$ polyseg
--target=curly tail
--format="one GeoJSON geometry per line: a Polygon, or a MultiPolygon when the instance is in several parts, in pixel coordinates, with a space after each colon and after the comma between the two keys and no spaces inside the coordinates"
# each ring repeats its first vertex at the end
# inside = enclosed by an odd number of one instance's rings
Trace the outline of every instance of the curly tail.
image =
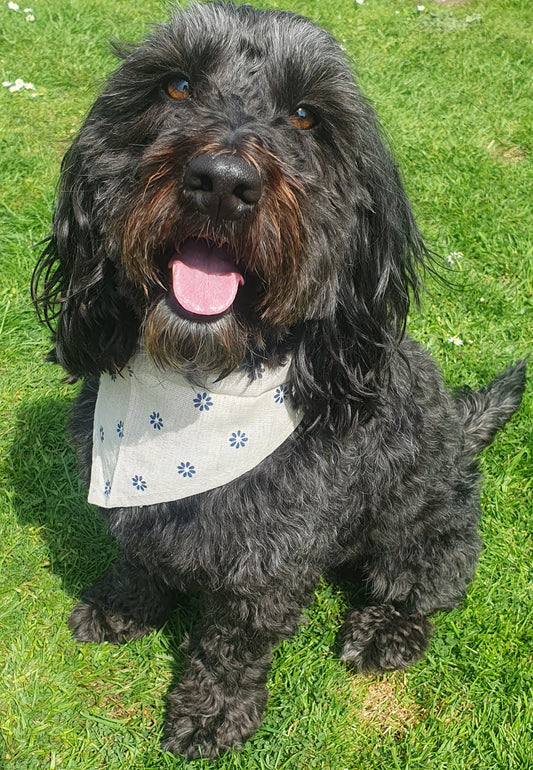
{"type": "Polygon", "coordinates": [[[457,406],[463,418],[465,429],[465,454],[474,457],[492,442],[496,434],[506,423],[518,409],[520,405],[525,386],[527,358],[509,367],[488,385],[476,391],[466,387],[458,391],[455,395],[457,406]]]}

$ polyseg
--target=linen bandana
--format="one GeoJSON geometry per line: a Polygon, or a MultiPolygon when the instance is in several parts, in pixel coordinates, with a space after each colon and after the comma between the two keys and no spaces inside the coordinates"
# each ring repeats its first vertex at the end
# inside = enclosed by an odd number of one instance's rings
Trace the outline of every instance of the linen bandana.
{"type": "Polygon", "coordinates": [[[119,375],[101,375],[94,417],[92,469],[88,501],[105,508],[150,505],[185,498],[226,484],[253,468],[276,449],[296,428],[303,416],[289,404],[287,382],[290,362],[274,371],[265,370],[253,383],[245,372],[236,371],[217,383],[213,377],[202,388],[192,384],[177,372],[161,372],[143,351],[135,355],[119,375]]]}

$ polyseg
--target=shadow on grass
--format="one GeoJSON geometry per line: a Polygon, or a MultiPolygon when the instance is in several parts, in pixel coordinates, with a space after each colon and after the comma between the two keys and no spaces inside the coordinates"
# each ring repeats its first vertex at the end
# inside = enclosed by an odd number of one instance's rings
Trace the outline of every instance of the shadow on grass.
{"type": "Polygon", "coordinates": [[[66,427],[72,400],[48,398],[25,404],[18,414],[8,465],[14,509],[21,525],[39,527],[48,548],[52,571],[61,577],[64,589],[71,595],[77,595],[82,587],[91,583],[106,570],[115,553],[114,542],[107,533],[104,520],[98,509],[86,503],[86,490],[78,470],[74,450],[69,445],[66,427]]]}
{"type": "MultiPolygon", "coordinates": [[[[74,397],[68,399],[49,398],[27,403],[18,415],[9,457],[7,463],[11,497],[15,513],[21,526],[38,527],[40,535],[46,544],[52,571],[61,578],[63,588],[70,597],[79,598],[82,589],[104,575],[116,556],[117,550],[115,542],[108,533],[104,517],[98,508],[87,503],[87,490],[79,470],[75,452],[69,441],[67,425],[74,397]]],[[[184,666],[184,655],[180,646],[198,614],[198,599],[180,596],[177,608],[165,626],[173,659],[173,686],[180,680],[184,666]]]]}

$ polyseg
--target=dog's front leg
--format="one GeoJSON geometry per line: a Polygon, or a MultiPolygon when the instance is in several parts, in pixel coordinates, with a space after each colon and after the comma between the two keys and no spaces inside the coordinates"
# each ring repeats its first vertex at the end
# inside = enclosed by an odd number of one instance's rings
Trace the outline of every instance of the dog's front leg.
{"type": "Polygon", "coordinates": [[[305,598],[300,595],[301,603],[287,599],[279,587],[277,594],[263,595],[253,600],[224,594],[210,595],[206,601],[205,614],[193,631],[188,645],[189,657],[188,665],[180,684],[169,693],[165,742],[164,747],[170,751],[190,759],[198,757],[215,758],[227,749],[238,749],[259,728],[267,698],[266,684],[274,644],[295,632],[305,598]]]}

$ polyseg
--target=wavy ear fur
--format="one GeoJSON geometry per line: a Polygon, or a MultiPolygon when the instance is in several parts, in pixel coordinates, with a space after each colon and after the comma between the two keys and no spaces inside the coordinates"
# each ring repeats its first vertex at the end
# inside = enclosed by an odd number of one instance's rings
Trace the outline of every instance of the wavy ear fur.
{"type": "Polygon", "coordinates": [[[374,133],[374,145],[367,150],[361,166],[365,171],[364,190],[353,196],[353,225],[339,277],[339,287],[334,311],[324,319],[306,323],[294,362],[292,380],[295,402],[306,410],[312,424],[326,426],[339,435],[345,435],[359,422],[369,419],[378,407],[381,389],[388,383],[390,355],[397,347],[403,335],[411,297],[417,300],[420,288],[419,273],[429,263],[429,254],[418,230],[397,167],[378,135],[374,133]]]}
{"type": "Polygon", "coordinates": [[[79,377],[122,368],[134,352],[138,325],[125,294],[119,297],[121,278],[117,265],[105,253],[96,208],[97,190],[90,180],[89,160],[83,156],[78,147],[78,138],[63,159],[60,189],[53,222],[53,232],[36,266],[32,280],[32,296],[41,320],[55,328],[53,337],[55,346],[50,358],[58,363],[72,376],[79,377]]]}

